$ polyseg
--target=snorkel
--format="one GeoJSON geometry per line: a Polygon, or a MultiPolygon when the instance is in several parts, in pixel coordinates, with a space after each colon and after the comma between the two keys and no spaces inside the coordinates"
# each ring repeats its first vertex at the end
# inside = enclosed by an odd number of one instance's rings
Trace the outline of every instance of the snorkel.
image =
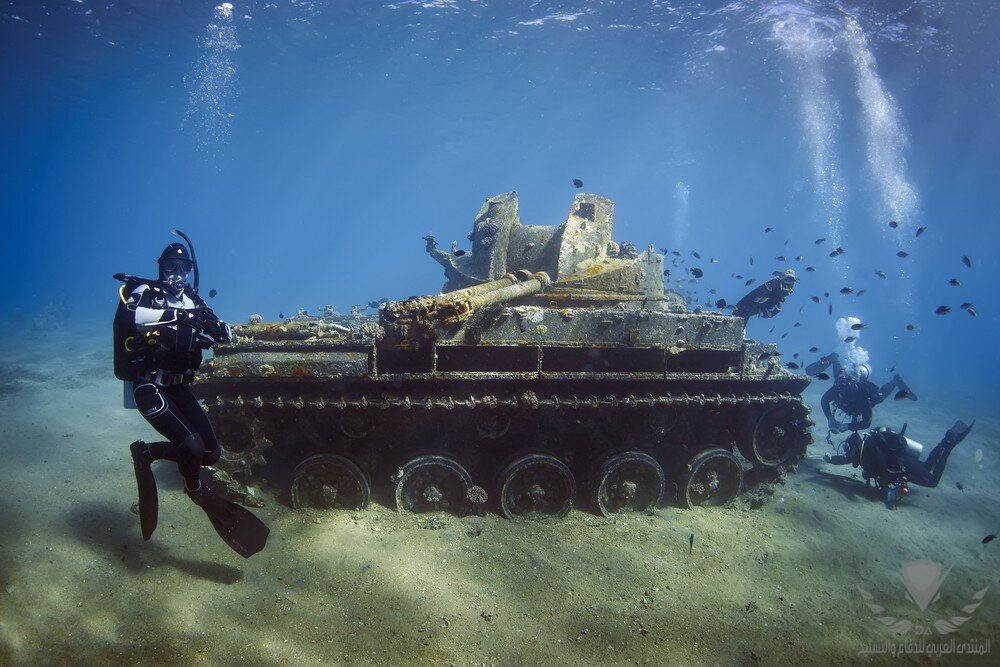
{"type": "Polygon", "coordinates": [[[194,249],[193,245],[188,236],[178,229],[174,229],[173,234],[183,239],[187,245],[189,250],[193,267],[194,277],[193,290],[197,295],[199,287],[199,271],[194,249]]]}

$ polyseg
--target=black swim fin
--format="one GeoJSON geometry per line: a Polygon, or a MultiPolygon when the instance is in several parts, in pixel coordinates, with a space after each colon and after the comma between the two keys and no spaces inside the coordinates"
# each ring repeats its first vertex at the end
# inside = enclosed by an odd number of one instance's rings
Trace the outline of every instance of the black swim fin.
{"type": "Polygon", "coordinates": [[[158,516],[158,500],[156,482],[151,470],[152,459],[146,443],[142,441],[137,441],[129,445],[134,467],[138,490],[138,503],[141,531],[143,539],[148,541],[157,526],[158,516]]]}
{"type": "Polygon", "coordinates": [[[264,549],[270,529],[249,510],[214,493],[203,483],[196,491],[186,491],[188,496],[205,511],[218,535],[235,551],[246,559],[264,549]]]}
{"type": "Polygon", "coordinates": [[[905,397],[913,401],[917,401],[918,399],[916,394],[912,391],[898,373],[894,377],[896,384],[899,389],[903,393],[905,397]]]}

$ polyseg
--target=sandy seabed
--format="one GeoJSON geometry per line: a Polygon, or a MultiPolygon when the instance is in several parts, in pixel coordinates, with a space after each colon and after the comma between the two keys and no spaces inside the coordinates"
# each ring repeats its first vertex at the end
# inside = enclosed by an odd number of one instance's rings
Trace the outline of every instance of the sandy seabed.
{"type": "MultiPolygon", "coordinates": [[[[660,508],[656,514],[607,519],[580,509],[559,522],[511,522],[493,513],[481,518],[399,514],[378,504],[359,512],[294,511],[265,494],[266,507],[255,511],[272,529],[266,550],[245,561],[219,541],[201,510],[185,498],[173,463],[154,464],[160,490],[160,524],[151,541],[143,543],[132,507],[137,497],[127,443],[155,435],[138,413],[121,408],[121,384],[111,376],[110,339],[57,337],[38,343],[7,339],[0,349],[0,664],[238,664],[535,665],[652,664],[656,665],[926,662],[943,649],[949,662],[997,664],[1000,654],[1000,540],[983,546],[983,536],[1000,531],[1000,415],[966,414],[923,391],[919,402],[890,401],[876,409],[876,423],[896,428],[908,421],[908,435],[932,447],[956,419],[978,419],[973,432],[954,452],[937,489],[915,488],[896,510],[889,510],[859,482],[829,477],[857,472],[823,463],[825,429],[816,428],[808,456],[761,510],[660,508]],[[951,569],[935,600],[923,612],[908,598],[900,574],[904,562],[930,560],[951,569]],[[894,635],[886,623],[912,622],[906,635],[894,635]],[[955,630],[942,636],[933,627],[938,620],[950,620],[955,630]],[[986,646],[990,654],[954,654],[986,646]]],[[[812,385],[806,397],[815,406],[823,386],[812,385]]]]}

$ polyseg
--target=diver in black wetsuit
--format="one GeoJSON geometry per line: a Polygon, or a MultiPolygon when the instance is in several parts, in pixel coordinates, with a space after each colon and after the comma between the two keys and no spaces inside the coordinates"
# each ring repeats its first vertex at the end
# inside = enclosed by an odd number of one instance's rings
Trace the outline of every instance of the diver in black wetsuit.
{"type": "Polygon", "coordinates": [[[156,281],[117,275],[126,283],[120,293],[122,300],[116,319],[116,376],[132,383],[134,401],[143,417],[168,441],[149,443],[137,441],[130,446],[139,492],[139,513],[143,539],[148,540],[156,528],[158,511],[156,483],[150,465],[156,460],[175,461],[184,480],[186,494],[207,513],[219,535],[236,551],[247,557],[263,548],[268,529],[244,508],[216,495],[200,481],[200,469],[220,460],[221,450],[209,420],[189,387],[202,360],[203,351],[218,342],[227,342],[232,338],[229,326],[218,318],[197,293],[197,277],[194,288],[187,284],[187,278],[193,267],[197,276],[197,265],[191,250],[178,242],[165,247],[158,261],[159,277],[156,281]]]}
{"type": "Polygon", "coordinates": [[[833,365],[833,384],[821,397],[821,407],[828,421],[829,431],[834,434],[849,431],[860,431],[871,426],[873,407],[881,403],[896,389],[905,390],[905,396],[913,400],[917,400],[916,396],[897,373],[890,381],[879,387],[869,380],[871,370],[868,364],[856,365],[854,373],[848,372],[837,353],[830,353],[805,368],[807,374],[815,376],[833,365]],[[841,421],[845,416],[848,421],[841,421]]]}
{"type": "Polygon", "coordinates": [[[866,433],[852,433],[842,445],[843,451],[832,456],[828,454],[824,456],[824,461],[837,465],[851,464],[854,468],[861,467],[866,483],[874,482],[877,488],[885,493],[885,501],[891,505],[908,492],[908,483],[932,488],[938,485],[951,451],[967,436],[975,422],[969,425],[957,420],[924,461],[920,461],[923,445],[885,428],[872,429],[866,433]]]}

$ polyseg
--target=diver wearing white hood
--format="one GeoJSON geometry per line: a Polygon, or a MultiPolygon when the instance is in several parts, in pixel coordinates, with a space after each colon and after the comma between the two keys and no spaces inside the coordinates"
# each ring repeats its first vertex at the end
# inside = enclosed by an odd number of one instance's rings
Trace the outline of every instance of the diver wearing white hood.
{"type": "Polygon", "coordinates": [[[837,320],[836,326],[841,345],[837,352],[832,352],[806,367],[806,373],[815,377],[833,364],[833,386],[825,392],[821,399],[821,406],[827,419],[831,433],[862,430],[871,427],[872,408],[883,401],[897,388],[907,397],[914,401],[918,399],[897,373],[888,383],[879,387],[869,380],[871,368],[868,362],[869,356],[866,350],[856,343],[861,331],[851,328],[861,322],[858,318],[848,317],[837,320]]]}

